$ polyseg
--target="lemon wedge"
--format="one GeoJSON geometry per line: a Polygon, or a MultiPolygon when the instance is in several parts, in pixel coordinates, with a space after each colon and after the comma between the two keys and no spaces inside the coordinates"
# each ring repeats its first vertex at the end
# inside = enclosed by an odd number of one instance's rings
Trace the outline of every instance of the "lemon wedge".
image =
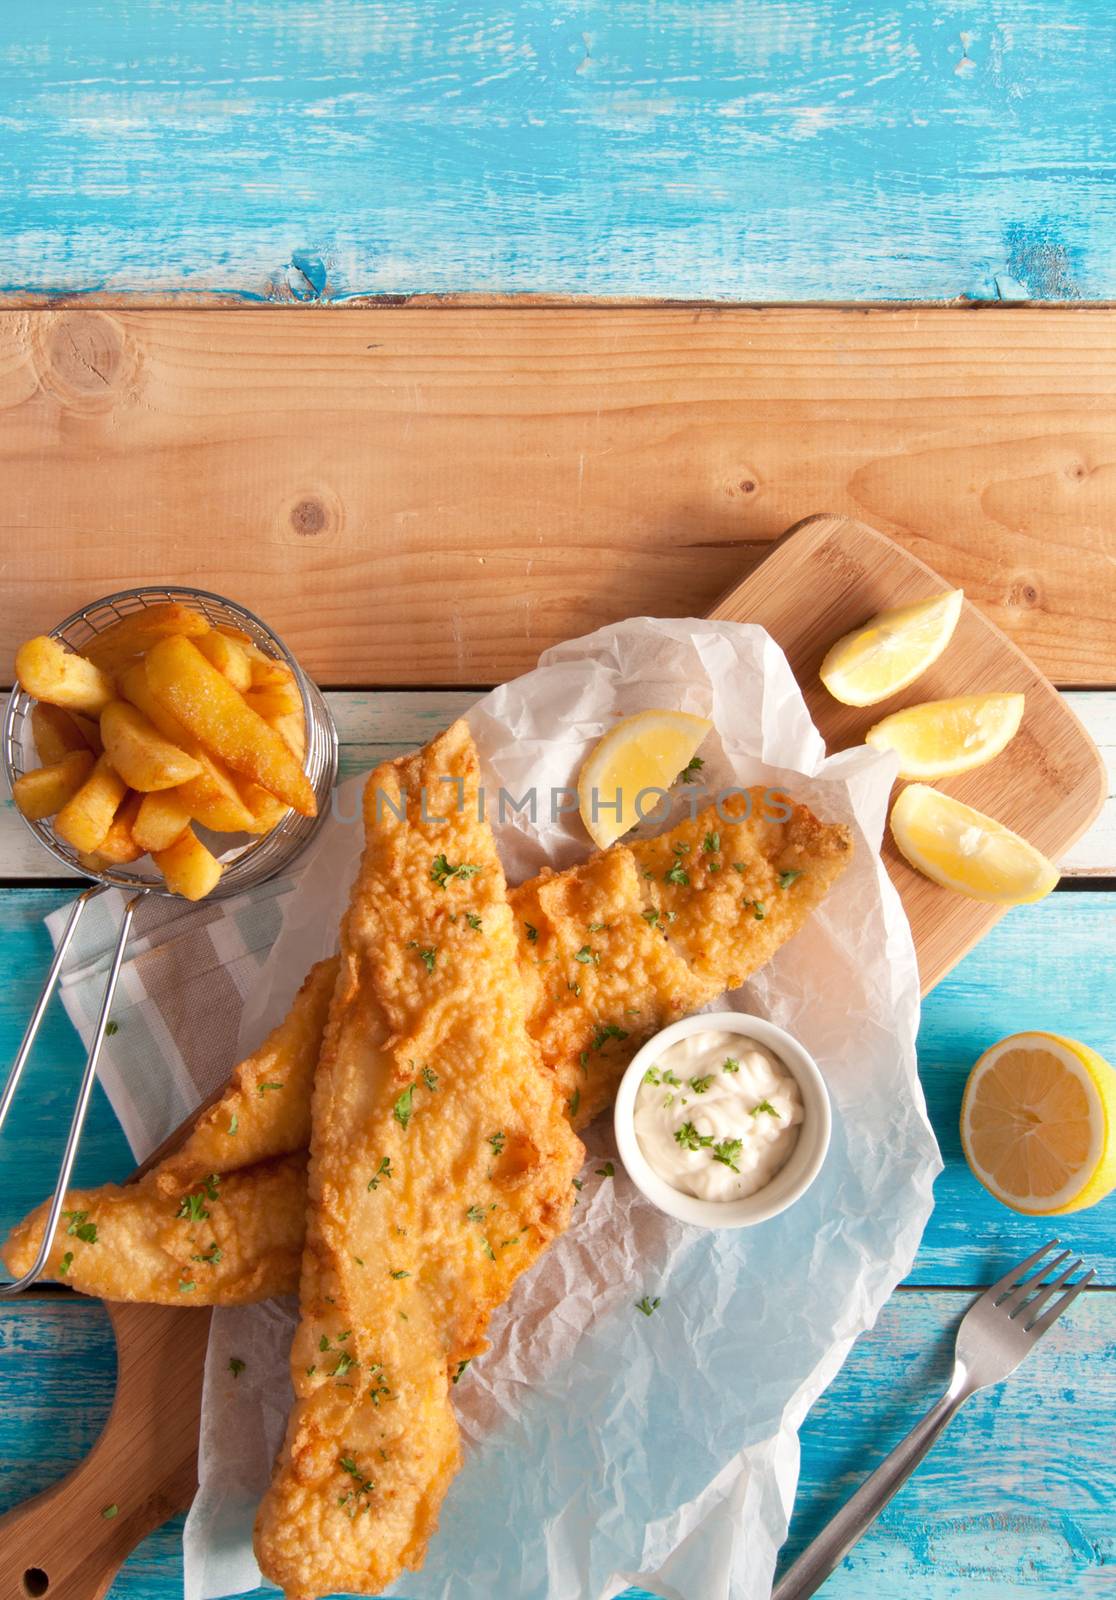
{"type": "Polygon", "coordinates": [[[864,737],[867,743],[880,750],[894,750],[900,758],[899,777],[905,779],[933,779],[956,775],[984,764],[1002,752],[1018,730],[1024,710],[1024,696],[1020,692],[964,696],[927,702],[894,713],[873,726],[864,737]]]}
{"type": "Polygon", "coordinates": [[[901,792],[892,809],[890,819],[892,833],[899,850],[912,866],[934,881],[976,899],[1010,905],[1038,900],[1054,889],[1060,874],[1042,853],[998,821],[924,784],[912,784],[901,792]]]}
{"type": "Polygon", "coordinates": [[[870,706],[906,688],[937,660],[949,643],[961,613],[964,592],[956,588],[919,602],[881,612],[859,628],[843,636],[827,652],[820,670],[821,680],[830,693],[842,703],[855,706],[870,706]]]}
{"type": "Polygon", "coordinates": [[[1116,1187],[1116,1069],[1089,1047],[1074,1040],[1045,1032],[1014,1033],[991,1047],[977,1061],[968,1078],[961,1111],[961,1140],[966,1159],[976,1178],[999,1200],[1016,1211],[1037,1215],[1073,1212],[1093,1205],[1116,1187]]]}
{"type": "Polygon", "coordinates": [[[622,720],[598,742],[582,766],[577,786],[581,818],[595,845],[605,849],[650,813],[661,799],[655,790],[665,790],[693,762],[700,745],[714,724],[706,718],[671,710],[648,710],[622,720]]]}

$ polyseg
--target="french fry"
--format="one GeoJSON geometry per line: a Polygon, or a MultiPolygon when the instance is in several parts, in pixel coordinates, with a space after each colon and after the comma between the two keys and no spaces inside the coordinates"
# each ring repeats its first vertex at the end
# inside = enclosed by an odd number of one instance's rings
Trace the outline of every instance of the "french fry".
{"type": "Polygon", "coordinates": [[[153,694],[201,742],[235,771],[242,773],[306,816],[316,815],[317,807],[312,785],[278,733],[258,715],[188,639],[172,636],[159,641],[146,656],[147,682],[153,694]]]}
{"type": "Polygon", "coordinates": [[[202,770],[200,762],[162,734],[138,708],[124,700],[114,700],[103,710],[100,727],[106,753],[115,768],[132,788],[144,792],[173,788],[198,776],[202,770]]]}
{"type": "Polygon", "coordinates": [[[37,699],[69,710],[97,716],[114,696],[112,680],[93,663],[69,651],[56,639],[43,634],[22,644],[16,655],[16,674],[22,688],[37,699]]]}
{"type": "Polygon", "coordinates": [[[301,694],[291,677],[286,682],[248,690],[244,695],[245,703],[266,720],[300,711],[302,706],[301,694]]]}
{"type": "Polygon", "coordinates": [[[192,814],[177,789],[146,793],[143,797],[132,827],[133,838],[143,851],[154,853],[169,848],[183,834],[190,823],[192,814]]]}
{"type": "Polygon", "coordinates": [[[154,696],[149,687],[144,664],[140,662],[127,669],[121,676],[120,685],[122,695],[143,713],[160,733],[199,762],[201,770],[198,776],[179,786],[177,792],[193,819],[216,832],[253,832],[253,815],[241,799],[231,776],[223,764],[213,758],[154,696]]]}
{"type": "Polygon", "coordinates": [[[69,712],[72,720],[85,739],[88,747],[92,749],[95,755],[100,755],[103,751],[103,743],[100,733],[99,721],[76,712],[69,712]]]}
{"type": "Polygon", "coordinates": [[[296,712],[266,718],[280,735],[300,764],[304,761],[306,753],[306,736],[305,721],[300,707],[296,712]]]}
{"type": "Polygon", "coordinates": [[[70,713],[59,707],[38,701],[31,711],[31,724],[35,746],[40,762],[45,766],[54,765],[70,753],[92,749],[84,733],[70,713]]]}
{"type": "Polygon", "coordinates": [[[119,807],[105,836],[92,857],[103,864],[122,865],[136,860],[145,853],[134,836],[134,826],[143,798],[141,794],[132,791],[128,793],[119,807]]]}
{"type": "Polygon", "coordinates": [[[243,692],[251,688],[252,672],[249,659],[241,644],[224,633],[213,629],[195,640],[197,647],[210,663],[218,669],[238,691],[243,692]]]}
{"type": "Polygon", "coordinates": [[[210,893],[220,879],[222,866],[211,853],[198,839],[190,827],[167,849],[153,853],[153,859],[164,875],[168,888],[190,901],[200,900],[210,893]]]}
{"type": "Polygon", "coordinates": [[[96,758],[88,748],[84,747],[69,751],[56,761],[25,773],[14,781],[12,788],[12,798],[22,814],[31,820],[38,820],[55,815],[73,798],[91,773],[96,758]]]}
{"type": "Polygon", "coordinates": [[[97,758],[87,779],[59,812],[54,821],[54,831],[79,851],[95,852],[108,834],[118,808],[125,797],[127,786],[105,755],[97,758]]]}
{"type": "Polygon", "coordinates": [[[200,613],[179,602],[168,602],[143,608],[127,614],[82,646],[82,655],[107,674],[114,675],[128,665],[132,659],[142,655],[159,639],[173,633],[188,637],[202,636],[209,631],[210,623],[200,613]]]}
{"type": "Polygon", "coordinates": [[[238,789],[241,799],[252,814],[253,822],[249,831],[256,834],[265,834],[287,815],[289,808],[287,804],[251,780],[241,779],[238,789]]]}

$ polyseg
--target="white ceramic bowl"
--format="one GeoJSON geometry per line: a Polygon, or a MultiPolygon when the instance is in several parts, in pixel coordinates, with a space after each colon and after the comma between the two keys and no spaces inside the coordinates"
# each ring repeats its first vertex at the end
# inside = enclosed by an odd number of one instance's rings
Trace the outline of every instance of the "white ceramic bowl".
{"type": "Polygon", "coordinates": [[[614,1124],[619,1154],[629,1176],[643,1195],[671,1217],[706,1228],[741,1228],[763,1222],[785,1210],[808,1189],[822,1166],[831,1138],[831,1112],[828,1091],[816,1062],[791,1035],[766,1020],[735,1012],[697,1013],[666,1027],[650,1038],[632,1059],[620,1083],[614,1106],[614,1124]],[[734,1201],[710,1201],[676,1190],[654,1171],[640,1149],[634,1126],[635,1099],[646,1070],[665,1049],[684,1038],[706,1030],[732,1032],[769,1048],[795,1078],[802,1096],[803,1118],[796,1144],[786,1163],[762,1189],[734,1201]]]}

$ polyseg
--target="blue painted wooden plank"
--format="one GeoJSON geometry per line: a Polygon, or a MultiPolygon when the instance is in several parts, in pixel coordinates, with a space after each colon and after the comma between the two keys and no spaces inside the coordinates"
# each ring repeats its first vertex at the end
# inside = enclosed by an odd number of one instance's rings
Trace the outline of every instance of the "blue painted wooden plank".
{"type": "Polygon", "coordinates": [[[222,290],[252,300],[330,301],[365,293],[466,290],[761,299],[978,297],[984,299],[1110,297],[1116,294],[1116,195],[1105,137],[1114,19],[1108,0],[1003,0],[976,12],[966,0],[900,0],[882,12],[836,0],[664,0],[509,0],[499,9],[466,0],[338,0],[310,9],[294,0],[258,5],[60,0],[48,6],[5,6],[0,24],[0,201],[4,289],[40,292],[222,290]]]}
{"type": "MultiPolygon", "coordinates": [[[[1087,1294],[1006,1386],[971,1402],[906,1488],[823,1591],[830,1600],[861,1600],[865,1593],[919,1595],[928,1600],[1002,1600],[1038,1592],[1047,1600],[1107,1594],[1116,1554],[1111,1508],[1116,1499],[1116,1467],[1110,1445],[1116,1408],[1116,1295],[1087,1294]]],[[[787,1554],[793,1556],[901,1434],[946,1378],[953,1326],[969,1299],[963,1294],[906,1290],[891,1299],[874,1331],[862,1338],[802,1429],[802,1474],[787,1554]]],[[[32,1298],[0,1313],[0,1511],[50,1484],[85,1454],[107,1414],[114,1377],[111,1331],[101,1308],[90,1302],[32,1298]],[[80,1374],[80,1397],[75,1399],[74,1374],[80,1374]]],[[[144,1542],[112,1588],[112,1600],[170,1600],[181,1593],[180,1522],[175,1521],[144,1542]]]]}
{"type": "MultiPolygon", "coordinates": [[[[961,1094],[969,1068],[986,1045],[1009,1032],[1037,1026],[1078,1036],[1116,1060],[1116,990],[1109,979],[1116,950],[1116,897],[1104,892],[1072,891],[1011,912],[925,1002],[919,1045],[920,1068],[931,1117],[947,1165],[935,1188],[935,1207],[908,1281],[921,1284],[958,1285],[988,1282],[1001,1264],[1026,1255],[1055,1225],[1018,1216],[989,1197],[967,1170],[956,1133],[961,1094]]],[[[42,1196],[45,1173],[57,1158],[80,1057],[77,1039],[57,1005],[28,1071],[26,1090],[0,1143],[0,1226],[6,1226],[42,1196]]],[[[11,1058],[49,954],[49,944],[40,919],[69,896],[60,890],[0,890],[0,949],[7,980],[0,995],[0,1063],[11,1058]]],[[[121,1177],[132,1163],[106,1099],[97,1091],[79,1166],[80,1181],[92,1183],[121,1177]]],[[[1058,1220],[1059,1231],[1098,1268],[1102,1283],[1116,1284],[1116,1194],[1092,1210],[1058,1220]]]]}

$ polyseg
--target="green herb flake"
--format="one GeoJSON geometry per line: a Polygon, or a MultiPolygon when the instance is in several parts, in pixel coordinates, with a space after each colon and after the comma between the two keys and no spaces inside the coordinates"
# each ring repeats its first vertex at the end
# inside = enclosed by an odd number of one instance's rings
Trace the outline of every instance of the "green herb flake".
{"type": "Polygon", "coordinates": [[[438,1076],[435,1071],[426,1064],[422,1069],[421,1075],[426,1088],[433,1093],[437,1090],[438,1082],[438,1076]]]}
{"type": "Polygon", "coordinates": [[[584,1181],[575,1177],[572,1181],[573,1187],[580,1192],[584,1186],[584,1181]]]}
{"type": "Polygon", "coordinates": [[[645,909],[641,912],[641,916],[650,926],[654,927],[659,924],[659,912],[655,907],[650,907],[645,909]]]}
{"type": "Polygon", "coordinates": [[[574,960],[583,965],[588,964],[596,965],[599,964],[599,954],[593,950],[589,945],[584,945],[574,954],[574,960]]]}
{"type": "Polygon", "coordinates": [[[92,1244],[97,1242],[97,1224],[88,1221],[88,1211],[63,1211],[62,1216],[70,1221],[66,1230],[67,1236],[77,1237],[81,1242],[92,1244]]]}
{"type": "Polygon", "coordinates": [[[715,853],[720,851],[720,833],[715,831],[710,831],[705,834],[702,848],[705,853],[715,853]]]}
{"type": "Polygon", "coordinates": [[[390,1156],[383,1156],[380,1161],[376,1173],[369,1181],[367,1185],[367,1191],[375,1191],[379,1186],[381,1179],[391,1179],[393,1175],[391,1165],[391,1160],[390,1156]]]}
{"type": "Polygon", "coordinates": [[[393,1107],[393,1116],[396,1121],[405,1131],[409,1124],[413,1110],[413,1103],[414,1085],[412,1084],[399,1096],[393,1107]]]}
{"type": "Polygon", "coordinates": [[[613,1162],[610,1160],[605,1162],[603,1166],[595,1170],[597,1175],[607,1178],[615,1178],[615,1167],[613,1162]]]}
{"type": "Polygon", "coordinates": [[[444,853],[439,853],[432,862],[431,878],[440,887],[445,890],[449,881],[454,878],[466,880],[476,875],[482,870],[480,866],[465,862],[455,865],[449,863],[444,853]]]}
{"type": "Polygon", "coordinates": [[[714,1142],[712,1136],[701,1135],[692,1122],[687,1121],[673,1133],[675,1141],[683,1149],[694,1151],[711,1146],[714,1142]]]}
{"type": "Polygon", "coordinates": [[[349,1371],[360,1364],[358,1360],[345,1352],[340,1352],[336,1366],[329,1375],[335,1378],[345,1377],[349,1371]]]}
{"type": "Polygon", "coordinates": [[[689,1086],[696,1095],[704,1094],[708,1089],[713,1080],[713,1074],[707,1074],[702,1076],[691,1077],[689,1080],[689,1086]]]}
{"type": "Polygon", "coordinates": [[[104,1031],[105,1037],[111,1037],[115,1035],[119,1032],[119,1022],[110,1019],[107,1023],[104,1031]]]}
{"type": "Polygon", "coordinates": [[[467,924],[472,931],[481,931],[483,926],[481,917],[475,912],[470,911],[465,913],[465,917],[467,924]]]}
{"type": "Polygon", "coordinates": [[[115,1518],[118,1514],[119,1508],[115,1502],[102,1508],[101,1515],[103,1519],[108,1520],[115,1518]]]}
{"type": "Polygon", "coordinates": [[[661,1074],[659,1068],[652,1066],[647,1069],[644,1075],[642,1082],[650,1085],[659,1085],[661,1082],[661,1074]]]}
{"type": "Polygon", "coordinates": [[[227,1132],[229,1136],[236,1136],[238,1129],[238,1117],[235,1113],[231,1118],[227,1132]]]}
{"type": "Polygon", "coordinates": [[[242,1372],[246,1370],[246,1362],[242,1359],[237,1357],[233,1357],[229,1359],[228,1367],[230,1372],[235,1379],[239,1377],[242,1372]]]}
{"type": "Polygon", "coordinates": [[[489,1136],[488,1141],[495,1155],[498,1156],[503,1152],[506,1142],[506,1135],[501,1131],[489,1136]]]}
{"type": "Polygon", "coordinates": [[[409,1271],[404,1269],[390,1270],[389,1276],[394,1280],[401,1280],[407,1278],[411,1275],[409,1271]]]}
{"type": "Polygon", "coordinates": [[[435,969],[437,950],[438,946],[420,946],[416,940],[409,940],[406,948],[416,950],[427,972],[432,974],[435,969]]]}
{"type": "Polygon", "coordinates": [[[215,1266],[222,1260],[222,1252],[215,1240],[204,1253],[192,1255],[190,1260],[215,1266]]]}
{"type": "Polygon", "coordinates": [[[184,1196],[175,1217],[185,1219],[192,1223],[198,1223],[208,1218],[210,1214],[205,1205],[205,1195],[201,1192],[184,1196]]]}
{"type": "Polygon", "coordinates": [[[481,1223],[485,1221],[487,1217],[487,1208],[475,1204],[470,1206],[466,1212],[466,1220],[475,1223],[481,1223]]]}
{"type": "Polygon", "coordinates": [[[656,1297],[652,1299],[646,1295],[640,1301],[635,1303],[635,1308],[645,1316],[649,1318],[661,1304],[661,1297],[656,1297]]]}
{"type": "Polygon", "coordinates": [[[673,865],[664,876],[665,881],[680,886],[688,886],[690,882],[688,874],[684,869],[679,859],[673,865]]]}
{"type": "Polygon", "coordinates": [[[188,1281],[179,1281],[178,1288],[180,1293],[188,1293],[193,1291],[196,1287],[196,1283],[193,1279],[188,1281]]]}
{"type": "Polygon", "coordinates": [[[68,1274],[73,1261],[73,1252],[67,1251],[63,1256],[60,1263],[60,1276],[64,1276],[68,1274]]]}
{"type": "Polygon", "coordinates": [[[801,870],[786,870],[778,873],[778,877],[779,887],[785,891],[791,884],[804,874],[801,870]]]}
{"type": "Polygon", "coordinates": [[[580,1107],[580,1089],[575,1089],[567,1102],[567,1115],[572,1118],[576,1116],[580,1107]]]}
{"type": "Polygon", "coordinates": [[[731,863],[735,871],[740,874],[744,874],[747,870],[747,864],[743,862],[738,861],[731,863]]]}
{"type": "Polygon", "coordinates": [[[285,1085],[281,1082],[262,1082],[257,1087],[257,1092],[260,1096],[267,1092],[281,1090],[285,1085]]]}
{"type": "Polygon", "coordinates": [[[753,1117],[763,1114],[771,1115],[777,1118],[781,1119],[781,1114],[776,1108],[768,1099],[764,1098],[753,1107],[751,1113],[753,1117]]]}
{"type": "Polygon", "coordinates": [[[319,1344],[319,1350],[322,1352],[326,1352],[331,1348],[330,1341],[327,1335],[323,1334],[320,1339],[319,1344]]]}
{"type": "Polygon", "coordinates": [[[735,1074],[739,1072],[739,1062],[737,1058],[727,1057],[723,1064],[722,1070],[726,1073],[731,1074],[735,1074]]]}
{"type": "Polygon", "coordinates": [[[736,1160],[742,1150],[742,1141],[738,1139],[726,1139],[715,1145],[712,1152],[713,1160],[727,1166],[731,1171],[739,1173],[739,1168],[736,1164],[736,1160]]]}
{"type": "Polygon", "coordinates": [[[758,921],[764,920],[766,912],[763,902],[757,901],[752,903],[754,919],[758,921]]]}
{"type": "Polygon", "coordinates": [[[486,1236],[482,1238],[482,1244],[484,1252],[488,1259],[494,1262],[496,1258],[489,1239],[486,1236]]]}
{"type": "Polygon", "coordinates": [[[527,921],[524,925],[526,932],[528,942],[534,944],[538,941],[538,929],[527,921]]]}
{"type": "Polygon", "coordinates": [[[452,1379],[453,1384],[457,1384],[471,1363],[471,1358],[459,1361],[456,1371],[452,1379]]]}
{"type": "Polygon", "coordinates": [[[685,784],[696,782],[698,777],[705,764],[703,759],[695,755],[689,761],[679,774],[676,783],[685,784]]]}

